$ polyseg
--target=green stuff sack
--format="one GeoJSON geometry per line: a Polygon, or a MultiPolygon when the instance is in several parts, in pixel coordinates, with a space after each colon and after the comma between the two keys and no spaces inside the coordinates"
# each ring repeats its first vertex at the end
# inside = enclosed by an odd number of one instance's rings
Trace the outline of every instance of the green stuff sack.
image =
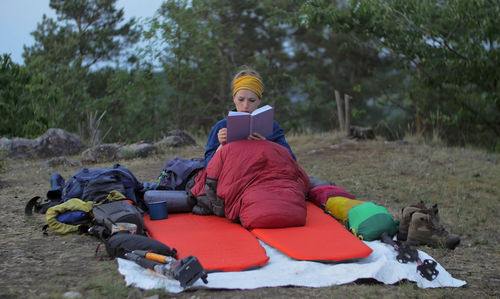
{"type": "Polygon", "coordinates": [[[399,230],[399,223],[390,215],[385,207],[379,206],[371,202],[367,202],[353,207],[349,210],[346,225],[347,229],[350,231],[361,240],[370,241],[380,239],[380,235],[384,232],[387,232],[391,237],[399,230]]]}

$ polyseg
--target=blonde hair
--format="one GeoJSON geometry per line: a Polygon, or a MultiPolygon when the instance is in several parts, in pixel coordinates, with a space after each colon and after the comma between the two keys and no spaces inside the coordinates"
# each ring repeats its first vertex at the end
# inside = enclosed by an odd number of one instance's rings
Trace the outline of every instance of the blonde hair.
{"type": "MultiPolygon", "coordinates": [[[[231,89],[232,91],[235,84],[235,81],[239,78],[246,75],[253,76],[257,78],[262,82],[262,78],[258,72],[252,68],[245,65],[243,65],[239,67],[237,72],[234,76],[231,83],[231,89]]],[[[262,85],[262,90],[263,92],[264,88],[263,82],[262,85]]]]}

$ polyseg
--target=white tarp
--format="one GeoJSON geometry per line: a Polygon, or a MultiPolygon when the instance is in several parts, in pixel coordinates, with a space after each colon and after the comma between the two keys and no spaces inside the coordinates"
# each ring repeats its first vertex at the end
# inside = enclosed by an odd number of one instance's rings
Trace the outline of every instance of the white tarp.
{"type": "MultiPolygon", "coordinates": [[[[453,278],[438,262],[436,269],[440,272],[435,280],[429,281],[419,275],[416,270],[417,263],[400,264],[396,259],[397,252],[390,246],[379,241],[364,242],[373,249],[372,254],[367,258],[355,262],[332,264],[326,264],[318,262],[300,261],[294,260],[272,247],[262,242],[261,243],[270,258],[267,265],[259,269],[239,272],[217,272],[208,274],[208,284],[204,284],[200,278],[191,288],[244,289],[253,289],[263,287],[297,286],[310,287],[327,287],[333,285],[346,284],[364,278],[371,278],[386,284],[392,284],[405,279],[416,283],[419,288],[461,287],[467,282],[453,278]]],[[[152,271],[141,267],[133,262],[125,259],[117,259],[119,272],[123,275],[127,286],[133,286],[143,289],[153,289],[160,288],[174,293],[178,293],[184,290],[176,280],[167,278],[152,271]]],[[[419,250],[419,256],[421,260],[432,259],[429,255],[419,250]]]]}

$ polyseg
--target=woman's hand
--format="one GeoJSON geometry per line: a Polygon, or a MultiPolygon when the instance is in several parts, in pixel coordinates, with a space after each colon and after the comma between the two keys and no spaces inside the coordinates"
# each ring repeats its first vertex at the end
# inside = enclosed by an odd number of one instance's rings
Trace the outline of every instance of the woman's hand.
{"type": "Polygon", "coordinates": [[[227,142],[227,128],[223,128],[219,130],[217,134],[219,142],[221,145],[225,145],[227,142]]]}
{"type": "Polygon", "coordinates": [[[255,132],[247,138],[249,139],[247,140],[266,140],[266,138],[260,134],[255,132]]]}

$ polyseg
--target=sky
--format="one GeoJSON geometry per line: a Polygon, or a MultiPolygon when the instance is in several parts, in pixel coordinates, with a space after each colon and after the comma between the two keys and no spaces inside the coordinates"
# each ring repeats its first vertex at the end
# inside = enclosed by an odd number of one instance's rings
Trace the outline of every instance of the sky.
{"type": "MultiPolygon", "coordinates": [[[[23,45],[30,46],[34,44],[34,40],[30,33],[36,30],[37,24],[41,22],[44,13],[51,18],[56,19],[55,12],[49,6],[49,0],[0,0],[0,55],[7,53],[11,53],[11,58],[15,63],[24,64],[22,56],[23,50],[23,45]]],[[[143,17],[151,17],[160,6],[163,0],[118,0],[116,8],[124,8],[125,16],[126,20],[132,17],[140,18],[143,17]]]]}

